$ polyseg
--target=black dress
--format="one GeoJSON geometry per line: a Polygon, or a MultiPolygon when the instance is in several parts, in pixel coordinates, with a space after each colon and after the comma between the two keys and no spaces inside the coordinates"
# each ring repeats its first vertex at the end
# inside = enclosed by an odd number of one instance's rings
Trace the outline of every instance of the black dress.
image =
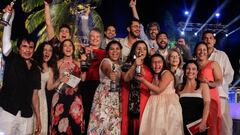
{"type": "MultiPolygon", "coordinates": [[[[202,118],[203,113],[204,103],[202,96],[200,92],[196,92],[194,93],[182,93],[180,96],[180,103],[182,107],[183,120],[184,126],[184,134],[186,135],[190,135],[189,131],[187,130],[186,125],[197,120],[202,118]]],[[[207,135],[207,130],[201,133],[197,133],[196,135],[207,135]]]]}

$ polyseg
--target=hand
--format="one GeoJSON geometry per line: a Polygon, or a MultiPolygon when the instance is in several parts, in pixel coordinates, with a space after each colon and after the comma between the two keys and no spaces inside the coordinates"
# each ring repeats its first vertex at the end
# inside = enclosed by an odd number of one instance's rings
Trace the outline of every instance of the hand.
{"type": "Polygon", "coordinates": [[[48,2],[44,0],[44,4],[45,6],[49,6],[49,3],[48,2]]]}
{"type": "Polygon", "coordinates": [[[36,135],[40,134],[41,130],[42,126],[41,128],[41,123],[40,118],[36,118],[36,123],[34,131],[34,134],[36,135]]]}
{"type": "Polygon", "coordinates": [[[61,81],[59,82],[64,82],[65,83],[69,80],[69,76],[67,75],[63,75],[59,80],[61,81]]]}
{"type": "Polygon", "coordinates": [[[138,76],[140,75],[136,76],[135,75],[135,79],[140,80],[138,81],[143,82],[145,80],[143,76],[142,75],[138,76]]]}
{"type": "Polygon", "coordinates": [[[153,56],[151,55],[155,54],[155,49],[154,48],[150,48],[150,55],[153,56]]]}
{"type": "Polygon", "coordinates": [[[110,74],[110,78],[112,81],[116,81],[117,76],[117,72],[112,71],[110,74]]]}
{"type": "Polygon", "coordinates": [[[14,9],[9,5],[7,5],[3,10],[3,12],[9,12],[10,13],[14,11],[14,9]]]}
{"type": "Polygon", "coordinates": [[[85,50],[86,54],[90,54],[92,52],[92,48],[90,47],[85,47],[85,50]]]}
{"type": "Polygon", "coordinates": [[[80,58],[81,61],[86,61],[87,59],[87,58],[86,54],[81,54],[80,56],[81,60],[80,58]]]}
{"type": "Polygon", "coordinates": [[[132,7],[130,8],[136,7],[136,0],[130,0],[129,6],[132,7]]]}
{"type": "Polygon", "coordinates": [[[199,130],[199,132],[204,132],[207,128],[206,123],[205,122],[201,122],[196,128],[200,129],[199,130]]]}

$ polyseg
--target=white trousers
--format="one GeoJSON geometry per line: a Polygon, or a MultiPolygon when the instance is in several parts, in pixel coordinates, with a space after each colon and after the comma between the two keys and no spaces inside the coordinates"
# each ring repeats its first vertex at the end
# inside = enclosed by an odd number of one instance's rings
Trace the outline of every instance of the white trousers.
{"type": "Polygon", "coordinates": [[[220,97],[221,104],[222,120],[222,126],[221,135],[232,135],[232,129],[233,123],[232,119],[230,115],[228,100],[225,98],[220,97]]]}
{"type": "Polygon", "coordinates": [[[0,135],[31,135],[33,132],[33,118],[27,118],[21,117],[21,112],[19,111],[16,116],[2,109],[2,107],[0,107],[0,135]]]}

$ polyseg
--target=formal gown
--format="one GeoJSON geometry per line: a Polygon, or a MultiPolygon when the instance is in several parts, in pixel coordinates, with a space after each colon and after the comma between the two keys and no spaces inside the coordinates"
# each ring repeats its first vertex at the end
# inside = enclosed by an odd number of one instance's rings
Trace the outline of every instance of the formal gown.
{"type": "MultiPolygon", "coordinates": [[[[207,121],[209,126],[208,133],[210,135],[220,135],[221,131],[221,107],[219,93],[217,88],[210,88],[210,96],[211,98],[210,107],[208,121],[207,121]]],[[[211,65],[213,62],[214,61],[209,61],[206,65],[206,66],[202,68],[199,74],[200,77],[204,77],[205,78],[209,81],[214,81],[213,69],[212,69],[211,65]]]]}
{"type": "MultiPolygon", "coordinates": [[[[39,101],[39,105],[40,105],[39,109],[40,111],[40,115],[41,125],[42,127],[40,135],[47,135],[48,133],[48,109],[47,105],[46,92],[46,85],[49,78],[49,70],[51,69],[48,69],[48,71],[41,73],[41,90],[38,91],[39,101]]],[[[36,122],[34,117],[34,125],[35,127],[35,122],[36,122]]],[[[34,116],[35,118],[35,115],[34,116]]]]}
{"type": "MultiPolygon", "coordinates": [[[[78,91],[78,87],[73,88],[69,86],[66,86],[61,93],[57,92],[54,95],[52,100],[51,119],[52,119],[51,124],[51,134],[54,135],[70,135],[74,134],[81,135],[84,131],[84,126],[85,128],[83,117],[84,110],[83,112],[82,98],[79,93],[78,91]]],[[[75,76],[80,77],[80,68],[72,61],[65,61],[60,65],[59,69],[59,73],[62,74],[63,72],[67,72],[75,76]]]]}
{"type": "MultiPolygon", "coordinates": [[[[88,127],[88,134],[91,135],[98,135],[107,134],[116,135],[120,135],[121,124],[120,109],[120,100],[119,91],[117,92],[111,92],[110,89],[110,84],[111,80],[102,72],[101,68],[100,69],[99,67],[100,83],[96,90],[91,110],[90,119],[88,127]]],[[[111,66],[113,64],[111,60],[109,58],[105,58],[100,65],[101,66],[103,62],[109,62],[111,66]]],[[[115,64],[116,70],[120,75],[121,71],[120,65],[115,64]]],[[[120,77],[116,79],[116,83],[120,81],[120,77]]]]}
{"type": "MultiPolygon", "coordinates": [[[[138,135],[140,126],[140,124],[143,112],[148,99],[150,95],[150,91],[149,90],[145,85],[141,83],[140,86],[140,113],[139,118],[137,118],[133,119],[129,118],[128,108],[129,98],[130,82],[123,82],[122,85],[121,97],[122,107],[122,127],[121,134],[124,135],[138,135]]],[[[152,75],[149,68],[148,67],[144,65],[143,68],[145,73],[144,76],[145,79],[150,82],[152,81],[152,75]]]]}
{"type": "Polygon", "coordinates": [[[159,94],[152,92],[147,102],[147,104],[143,113],[141,124],[140,128],[139,135],[184,135],[183,127],[182,110],[181,106],[179,102],[179,98],[177,94],[175,92],[174,84],[174,80],[169,83],[169,84],[164,91],[159,94]]]}
{"type": "MultiPolygon", "coordinates": [[[[182,107],[183,120],[184,126],[184,134],[186,135],[190,135],[189,131],[187,129],[186,125],[197,120],[201,119],[203,115],[204,102],[202,96],[201,90],[199,89],[194,92],[184,93],[180,94],[180,103],[182,107]]],[[[198,135],[207,135],[207,131],[204,132],[195,134],[198,135]]]]}

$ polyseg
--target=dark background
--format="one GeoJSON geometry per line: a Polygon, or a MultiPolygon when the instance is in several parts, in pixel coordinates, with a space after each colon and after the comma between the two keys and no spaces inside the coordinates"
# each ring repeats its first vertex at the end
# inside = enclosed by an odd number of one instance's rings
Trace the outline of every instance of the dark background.
{"type": "MultiPolygon", "coordinates": [[[[176,40],[177,36],[178,38],[179,31],[177,30],[178,26],[178,22],[185,22],[187,18],[183,13],[185,9],[190,10],[192,4],[194,0],[137,0],[137,7],[140,19],[144,26],[152,21],[156,21],[160,24],[161,30],[169,33],[171,40],[176,40]]],[[[127,33],[126,28],[127,22],[131,19],[132,15],[131,10],[129,6],[129,0],[102,0],[102,4],[96,9],[102,18],[105,25],[114,24],[117,28],[117,37],[125,37],[127,33]]],[[[227,37],[224,37],[224,34],[218,34],[217,37],[218,42],[216,47],[221,50],[225,51],[229,57],[230,60],[235,71],[235,80],[239,79],[239,75],[240,42],[240,30],[227,37]]],[[[195,23],[205,23],[206,21],[213,13],[225,0],[198,0],[190,22],[195,23]]],[[[239,0],[226,0],[227,4],[220,10],[220,14],[221,14],[219,19],[214,18],[208,23],[213,24],[221,24],[226,25],[232,20],[240,14],[240,4],[239,0]]],[[[24,27],[24,22],[28,14],[23,13],[21,10],[21,1],[17,0],[15,7],[16,11],[16,15],[14,21],[13,27],[12,38],[15,39],[27,33],[24,27]]],[[[239,27],[240,27],[240,20],[239,20],[227,28],[229,32],[239,27]]],[[[10,0],[0,0],[0,9],[4,8],[6,4],[10,3],[10,0]]],[[[186,35],[186,39],[194,38],[192,34],[186,35]]],[[[195,39],[195,43],[201,38],[199,37],[195,39]]],[[[192,47],[194,44],[189,42],[192,47]]]]}

